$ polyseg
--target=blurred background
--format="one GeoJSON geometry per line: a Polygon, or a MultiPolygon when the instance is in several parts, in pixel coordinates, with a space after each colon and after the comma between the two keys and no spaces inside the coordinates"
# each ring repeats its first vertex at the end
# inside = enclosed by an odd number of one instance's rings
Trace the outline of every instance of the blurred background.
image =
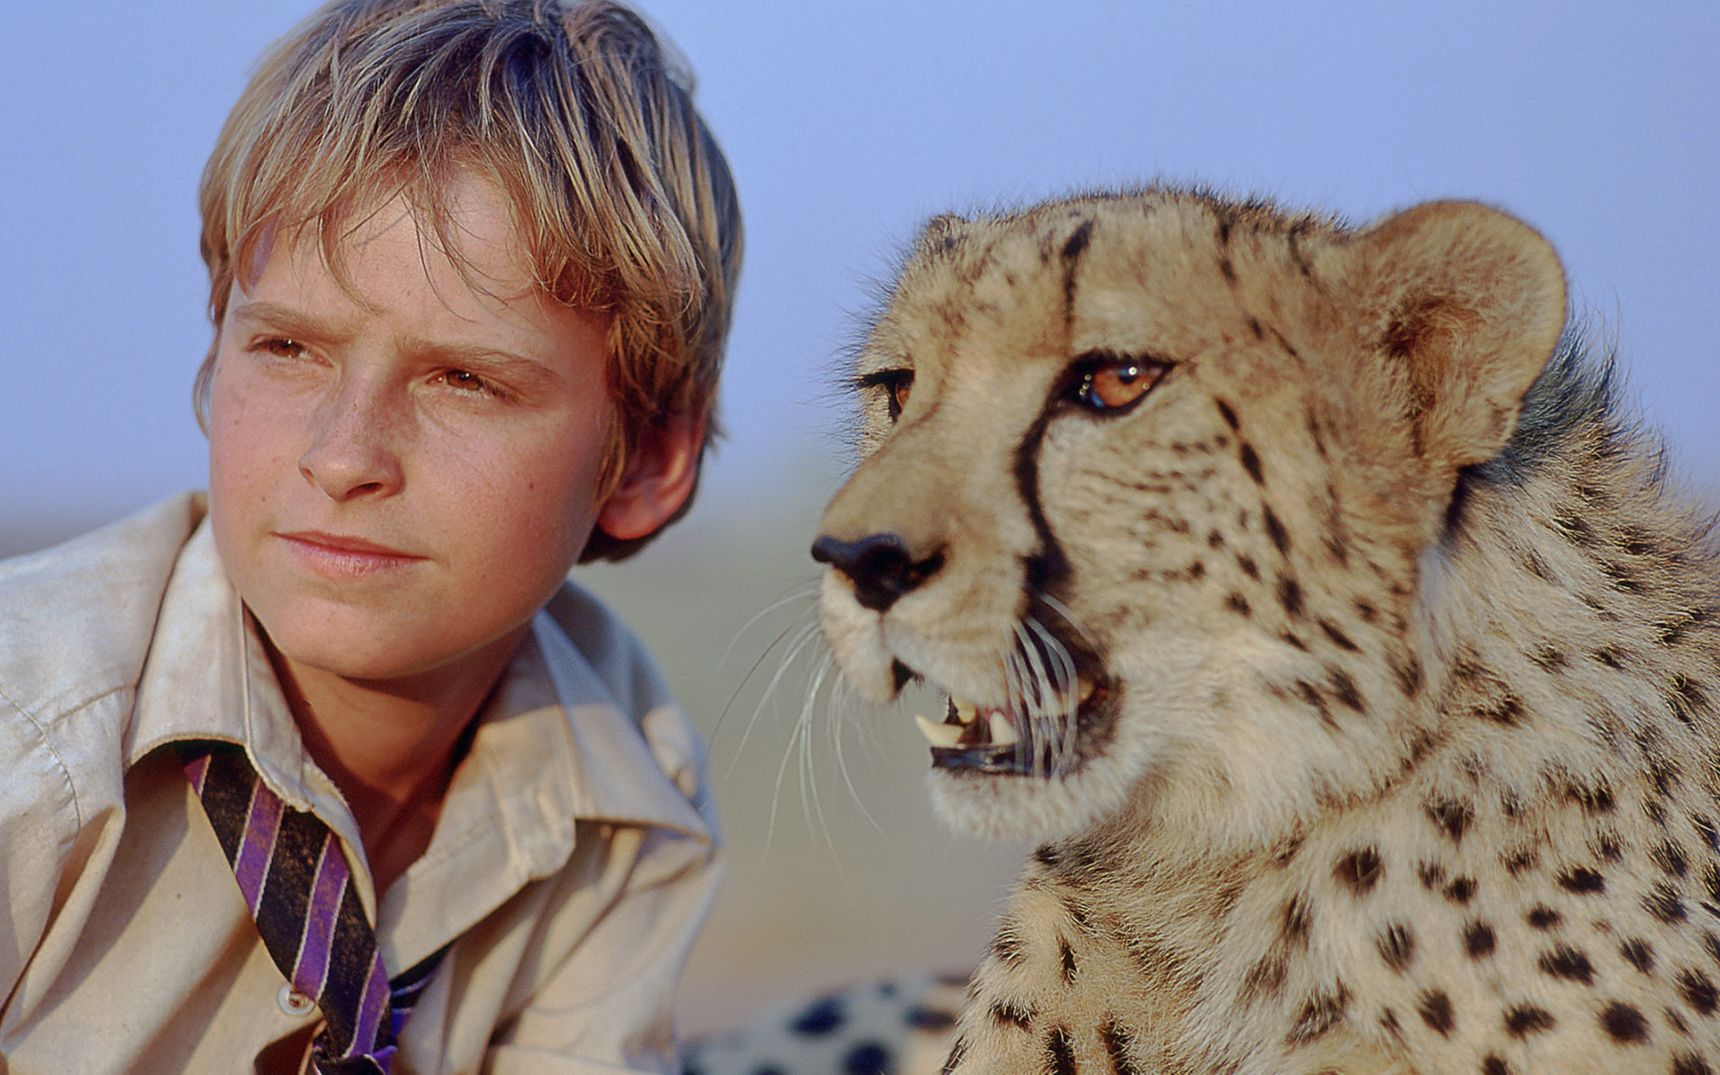
{"type": "MultiPolygon", "coordinates": [[[[1424,198],[1471,196],[1505,207],[1543,230],[1564,256],[1575,302],[1619,341],[1632,396],[1670,441],[1677,470],[1712,499],[1720,469],[1720,344],[1720,5],[1713,0],[1286,4],[1272,0],[1118,0],[1103,2],[892,0],[820,5],[797,0],[644,0],[645,13],[677,43],[698,75],[700,105],[730,155],[747,215],[747,254],[721,408],[730,436],[709,464],[699,505],[684,523],[630,565],[582,573],[642,631],[712,743],[713,773],[731,847],[729,883],[688,975],[683,1022],[692,1031],[726,1025],[764,1002],[899,969],[960,968],[976,959],[1020,850],[950,837],[932,821],[920,783],[928,755],[906,714],[807,702],[822,651],[806,640],[816,576],[805,554],[822,505],[848,464],[840,358],[901,246],[928,215],[1164,177],[1325,207],[1359,222],[1424,198]]],[[[310,8],[297,0],[0,4],[0,319],[0,556],[48,544],[205,480],[204,443],[191,417],[189,383],[209,340],[193,190],[216,131],[259,51],[310,8]]]]}

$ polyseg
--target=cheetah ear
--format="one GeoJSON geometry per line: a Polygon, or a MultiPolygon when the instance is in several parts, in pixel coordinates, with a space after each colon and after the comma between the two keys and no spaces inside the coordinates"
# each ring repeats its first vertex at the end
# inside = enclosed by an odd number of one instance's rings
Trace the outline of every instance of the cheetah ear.
{"type": "Polygon", "coordinates": [[[1505,445],[1514,431],[1524,395],[1554,351],[1565,321],[1565,277],[1556,253],[1539,233],[1511,216],[1472,202],[1429,202],[1385,219],[1358,235],[1349,248],[1352,285],[1365,313],[1362,331],[1387,363],[1397,367],[1391,378],[1404,387],[1406,407],[1421,454],[1438,468],[1452,470],[1493,458],[1505,445]]]}
{"type": "Polygon", "coordinates": [[[944,213],[928,219],[917,239],[916,248],[923,254],[935,254],[948,252],[958,246],[967,230],[969,221],[953,213],[944,213]]]}

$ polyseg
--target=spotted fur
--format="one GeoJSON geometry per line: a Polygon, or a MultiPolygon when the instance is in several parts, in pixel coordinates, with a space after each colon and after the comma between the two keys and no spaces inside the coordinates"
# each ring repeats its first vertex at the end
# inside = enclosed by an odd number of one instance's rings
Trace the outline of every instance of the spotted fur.
{"type": "Polygon", "coordinates": [[[804,1004],[793,1004],[763,1011],[738,1030],[696,1040],[685,1049],[682,1075],[928,1075],[938,1070],[948,1050],[966,982],[962,977],[918,977],[866,984],[824,995],[804,1004]]]}
{"type": "Polygon", "coordinates": [[[1356,230],[1324,217],[1176,189],[1054,201],[1017,214],[934,221],[918,241],[859,355],[862,462],[826,512],[824,631],[850,684],[886,700],[911,676],[1036,722],[1034,771],[1002,772],[949,752],[932,777],[938,810],[960,829],[1039,837],[972,987],[946,1073],[1687,1073],[1720,1071],[1720,805],[1716,805],[1717,579],[1706,515],[1667,486],[1660,456],[1617,408],[1610,361],[1566,326],[1564,275],[1545,240],[1511,217],[1468,203],[1430,203],[1356,230]],[[1094,370],[1153,372],[1151,388],[1119,408],[1099,407],[1085,388],[1094,370]],[[1076,678],[1105,685],[1091,719],[1033,706],[1074,693],[1076,678]]]}

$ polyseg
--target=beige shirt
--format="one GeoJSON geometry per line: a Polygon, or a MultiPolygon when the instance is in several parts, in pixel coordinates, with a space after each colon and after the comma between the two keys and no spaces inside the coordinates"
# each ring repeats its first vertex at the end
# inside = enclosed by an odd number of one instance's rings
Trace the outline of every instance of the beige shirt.
{"type": "Polygon", "coordinates": [[[492,699],[454,776],[429,847],[377,904],[354,820],[336,788],[308,757],[263,650],[219,564],[199,496],[185,495],[55,550],[0,564],[0,987],[0,1073],[249,1072],[267,1045],[302,1033],[318,1016],[299,1013],[258,935],[218,843],[168,743],[191,738],[241,743],[265,781],[293,808],[314,810],[342,840],[391,975],[454,942],[403,1034],[396,1073],[599,1073],[672,1070],[671,993],[717,882],[715,825],[703,777],[703,745],[635,640],[594,599],[568,584],[539,616],[492,699]]]}

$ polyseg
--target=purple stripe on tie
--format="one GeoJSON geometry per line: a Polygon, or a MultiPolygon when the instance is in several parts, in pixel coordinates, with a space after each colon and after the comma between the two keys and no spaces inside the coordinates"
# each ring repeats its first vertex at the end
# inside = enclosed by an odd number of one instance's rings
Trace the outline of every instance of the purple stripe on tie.
{"type": "Polygon", "coordinates": [[[325,836],[320,854],[314,883],[307,903],[305,929],[297,961],[291,979],[295,988],[306,995],[315,998],[321,995],[330,962],[330,945],[338,909],[349,878],[349,870],[334,835],[330,831],[325,836]]]}
{"type": "Polygon", "coordinates": [[[234,873],[248,908],[254,918],[282,816],[283,802],[258,779],[255,785],[245,832],[234,866],[234,873]]]}
{"type": "Polygon", "coordinates": [[[211,754],[204,753],[185,766],[187,776],[197,796],[201,798],[210,762],[211,754]]]}
{"type": "Polygon", "coordinates": [[[357,1015],[350,1055],[365,1054],[374,1054],[378,1031],[389,1003],[389,985],[379,948],[373,956],[363,996],[357,1015]]]}

